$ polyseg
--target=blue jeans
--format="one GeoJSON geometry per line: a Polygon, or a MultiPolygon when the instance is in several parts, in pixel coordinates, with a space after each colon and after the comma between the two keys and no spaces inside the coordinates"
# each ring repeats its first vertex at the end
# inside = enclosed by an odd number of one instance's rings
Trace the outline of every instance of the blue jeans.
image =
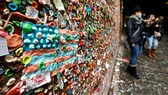
{"type": "Polygon", "coordinates": [[[156,49],[158,45],[158,41],[154,36],[153,34],[151,37],[147,37],[148,45],[147,49],[156,49]]]}
{"type": "Polygon", "coordinates": [[[137,60],[140,55],[141,55],[142,51],[142,45],[137,44],[136,43],[134,47],[131,47],[131,54],[132,52],[131,57],[129,63],[130,66],[135,67],[136,67],[137,63],[137,60]]]}

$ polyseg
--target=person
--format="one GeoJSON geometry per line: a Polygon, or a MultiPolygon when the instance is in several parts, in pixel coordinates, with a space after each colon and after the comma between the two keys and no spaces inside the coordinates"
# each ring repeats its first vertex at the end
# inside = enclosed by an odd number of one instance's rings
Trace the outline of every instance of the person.
{"type": "Polygon", "coordinates": [[[148,36],[148,29],[145,22],[146,20],[144,18],[143,23],[144,27],[143,31],[142,35],[143,33],[142,37],[143,35],[143,40],[142,49],[145,53],[146,51],[146,49],[145,44],[147,40],[146,41],[146,36],[148,36]]]}
{"type": "Polygon", "coordinates": [[[161,37],[158,38],[158,41],[161,41],[162,38],[164,33],[164,28],[163,21],[164,17],[163,16],[159,16],[159,32],[161,33],[161,37]]]}
{"type": "Polygon", "coordinates": [[[132,76],[137,79],[140,79],[140,77],[137,73],[137,68],[136,70],[137,64],[137,60],[140,55],[141,55],[142,51],[142,44],[143,42],[142,31],[144,27],[143,25],[142,12],[141,8],[138,6],[134,8],[132,15],[131,14],[129,21],[125,24],[127,24],[127,37],[128,37],[127,39],[130,45],[131,51],[131,57],[129,61],[129,64],[127,68],[127,72],[132,76]]]}
{"type": "Polygon", "coordinates": [[[150,14],[148,18],[150,19],[147,21],[146,22],[148,29],[148,34],[150,34],[146,37],[147,39],[148,44],[147,49],[147,56],[150,58],[156,57],[155,52],[158,45],[158,41],[156,37],[155,38],[154,33],[157,29],[158,24],[157,26],[157,24],[159,19],[154,17],[156,16],[152,14],[151,15],[150,14]]]}

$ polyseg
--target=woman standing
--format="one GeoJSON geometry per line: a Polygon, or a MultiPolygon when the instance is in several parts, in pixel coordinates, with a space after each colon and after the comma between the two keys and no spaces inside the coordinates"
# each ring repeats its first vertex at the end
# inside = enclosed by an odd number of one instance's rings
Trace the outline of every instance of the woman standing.
{"type": "Polygon", "coordinates": [[[157,23],[159,19],[157,17],[155,20],[155,17],[152,13],[149,17],[149,20],[145,23],[147,23],[148,30],[148,34],[150,34],[146,37],[148,42],[147,51],[147,56],[151,58],[156,57],[155,52],[156,49],[158,45],[158,41],[154,34],[156,31],[158,26],[157,23]]]}
{"type": "Polygon", "coordinates": [[[142,12],[141,8],[140,7],[136,7],[133,11],[133,13],[130,17],[129,21],[127,23],[127,34],[128,38],[127,39],[130,45],[131,49],[131,56],[128,67],[127,66],[127,70],[129,74],[137,79],[140,79],[139,74],[138,76],[136,68],[137,64],[137,59],[140,55],[142,51],[142,46],[143,42],[142,31],[144,27],[143,25],[142,12]]]}

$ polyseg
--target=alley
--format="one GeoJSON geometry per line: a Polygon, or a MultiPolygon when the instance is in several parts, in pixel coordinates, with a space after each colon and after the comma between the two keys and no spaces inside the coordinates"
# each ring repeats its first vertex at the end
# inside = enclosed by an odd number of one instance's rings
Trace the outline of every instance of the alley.
{"type": "MultiPolygon", "coordinates": [[[[139,80],[134,79],[134,78],[126,73],[126,68],[127,64],[126,63],[122,63],[120,66],[120,79],[118,94],[116,95],[168,95],[168,58],[168,35],[164,35],[163,39],[160,41],[159,42],[159,46],[156,52],[158,57],[159,58],[152,59],[148,58],[145,54],[145,53],[142,55],[140,59],[138,59],[138,72],[141,77],[141,79],[139,80]]],[[[128,58],[130,57],[127,57],[129,53],[128,54],[128,50],[124,50],[124,57],[128,58]]]]}

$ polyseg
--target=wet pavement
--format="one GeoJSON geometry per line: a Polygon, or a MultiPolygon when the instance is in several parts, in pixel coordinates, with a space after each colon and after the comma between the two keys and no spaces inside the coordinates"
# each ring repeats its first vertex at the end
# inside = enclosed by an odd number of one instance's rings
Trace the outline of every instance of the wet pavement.
{"type": "MultiPolygon", "coordinates": [[[[120,79],[116,80],[118,84],[118,90],[115,91],[116,95],[168,95],[168,35],[164,35],[161,41],[159,41],[159,46],[157,50],[156,49],[157,58],[152,58],[154,59],[149,58],[143,53],[141,57],[138,60],[138,67],[137,67],[139,75],[140,75],[141,79],[139,80],[137,80],[131,76],[126,72],[127,63],[119,63],[119,78],[120,79]]],[[[128,57],[130,53],[128,50],[124,49],[123,48],[124,52],[123,57],[124,57],[128,59],[130,58],[128,57]]]]}

